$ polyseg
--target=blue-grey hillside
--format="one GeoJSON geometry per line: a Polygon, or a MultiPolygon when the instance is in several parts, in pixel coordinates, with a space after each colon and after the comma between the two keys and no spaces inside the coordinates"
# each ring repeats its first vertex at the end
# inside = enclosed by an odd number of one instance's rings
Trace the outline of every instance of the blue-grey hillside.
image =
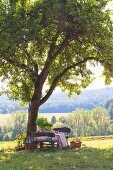
{"type": "MultiPolygon", "coordinates": [[[[109,87],[109,88],[98,89],[94,90],[86,90],[84,91],[79,95],[74,94],[72,98],[68,98],[68,93],[66,93],[55,91],[48,101],[40,108],[40,112],[49,113],[58,113],[65,112],[63,113],[70,112],[71,112],[78,109],[82,108],[87,109],[89,110],[98,106],[100,106],[104,107],[104,106],[108,99],[112,99],[113,97],[113,87],[109,87]]],[[[9,100],[7,96],[3,95],[1,96],[0,97],[0,113],[3,114],[14,112],[18,110],[27,110],[27,106],[23,108],[22,109],[19,105],[19,101],[15,101],[9,100]]]]}
{"type": "Polygon", "coordinates": [[[68,98],[68,93],[56,92],[53,93],[53,94],[47,102],[41,107],[40,111],[43,112],[51,113],[64,112],[71,112],[78,109],[82,108],[86,109],[91,110],[91,109],[99,106],[104,107],[106,102],[109,100],[107,99],[112,99],[113,97],[113,87],[108,87],[110,88],[106,88],[91,90],[87,90],[83,91],[80,95],[74,94],[72,98],[68,98]]]}

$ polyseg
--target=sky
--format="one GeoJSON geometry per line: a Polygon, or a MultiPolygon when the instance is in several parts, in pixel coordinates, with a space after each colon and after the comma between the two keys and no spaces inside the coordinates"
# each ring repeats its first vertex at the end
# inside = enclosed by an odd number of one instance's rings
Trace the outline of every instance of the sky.
{"type": "Polygon", "coordinates": [[[107,7],[111,10],[113,10],[113,0],[108,4],[108,6],[107,7]]]}
{"type": "Polygon", "coordinates": [[[94,73],[95,79],[96,80],[92,80],[94,81],[85,89],[97,89],[109,87],[113,87],[113,82],[109,85],[105,85],[104,81],[104,77],[102,77],[102,73],[103,69],[102,66],[99,65],[94,68],[91,68],[92,72],[94,73]]]}

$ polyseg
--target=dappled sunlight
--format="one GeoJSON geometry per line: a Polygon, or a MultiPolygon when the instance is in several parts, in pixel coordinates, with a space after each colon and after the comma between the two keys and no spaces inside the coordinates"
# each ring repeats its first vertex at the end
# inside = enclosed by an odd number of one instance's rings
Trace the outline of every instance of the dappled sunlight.
{"type": "Polygon", "coordinates": [[[3,150],[14,150],[17,145],[17,141],[11,141],[13,142],[9,141],[10,142],[6,141],[8,142],[0,142],[0,151],[3,150]]]}
{"type": "Polygon", "coordinates": [[[98,140],[94,141],[85,141],[82,143],[87,142],[86,146],[79,149],[73,149],[69,148],[64,150],[60,150],[57,148],[53,149],[53,150],[49,148],[44,148],[43,150],[27,151],[23,151],[15,152],[15,150],[1,150],[0,155],[0,170],[10,170],[8,169],[15,170],[17,166],[19,170],[25,169],[30,170],[42,170],[40,169],[47,170],[57,170],[59,169],[64,170],[75,169],[77,170],[82,169],[86,170],[89,169],[94,170],[107,169],[111,169],[113,166],[113,160],[112,162],[113,154],[113,148],[110,147],[106,148],[108,147],[103,148],[108,142],[108,146],[110,146],[110,140],[103,141],[103,147],[102,145],[102,141],[98,140]]]}
{"type": "Polygon", "coordinates": [[[2,150],[4,151],[0,151],[0,162],[7,162],[12,159],[12,155],[14,154],[14,151],[6,151],[2,150]]]}
{"type": "Polygon", "coordinates": [[[111,140],[112,139],[108,140],[99,140],[87,141],[83,141],[83,143],[82,144],[88,147],[97,148],[102,149],[109,148],[113,148],[113,139],[111,140]]]}

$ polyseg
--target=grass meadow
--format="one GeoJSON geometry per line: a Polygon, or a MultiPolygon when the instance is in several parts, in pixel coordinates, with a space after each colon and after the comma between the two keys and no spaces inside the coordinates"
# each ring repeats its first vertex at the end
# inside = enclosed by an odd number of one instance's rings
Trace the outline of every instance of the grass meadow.
{"type": "Polygon", "coordinates": [[[56,148],[55,149],[47,148],[42,150],[28,151],[24,151],[16,152],[15,150],[16,142],[1,142],[0,145],[0,170],[113,170],[113,139],[97,140],[99,139],[95,140],[83,140],[82,143],[82,148],[78,149],[73,149],[69,148],[64,150],[60,150],[56,148]]]}

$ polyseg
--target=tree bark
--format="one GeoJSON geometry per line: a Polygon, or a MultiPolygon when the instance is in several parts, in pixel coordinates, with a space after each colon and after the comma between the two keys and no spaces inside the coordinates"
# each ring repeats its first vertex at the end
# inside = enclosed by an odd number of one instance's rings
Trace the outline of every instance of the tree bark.
{"type": "Polygon", "coordinates": [[[27,128],[27,132],[36,132],[36,127],[37,129],[36,124],[36,122],[35,124],[38,115],[38,111],[40,106],[40,100],[42,92],[41,88],[39,85],[38,88],[35,88],[34,94],[32,98],[30,105],[29,103],[28,116],[28,121],[27,128]]]}
{"type": "Polygon", "coordinates": [[[27,132],[36,132],[36,123],[35,122],[37,118],[38,114],[39,106],[39,102],[41,101],[35,100],[30,104],[28,112],[28,121],[27,128],[27,132]]]}

